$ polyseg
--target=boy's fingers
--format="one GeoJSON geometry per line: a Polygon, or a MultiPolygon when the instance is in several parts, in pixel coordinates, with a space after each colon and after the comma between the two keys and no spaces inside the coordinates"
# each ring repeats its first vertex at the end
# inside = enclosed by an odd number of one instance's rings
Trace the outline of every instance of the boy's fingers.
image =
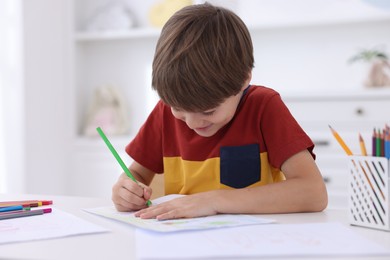
{"type": "Polygon", "coordinates": [[[145,204],[145,200],[143,196],[139,196],[139,195],[127,190],[123,189],[124,190],[121,190],[119,194],[121,198],[130,204],[135,204],[133,205],[141,206],[145,204]]]}
{"type": "Polygon", "coordinates": [[[152,189],[149,187],[144,187],[144,196],[142,196],[146,199],[144,200],[150,200],[152,193],[152,189]]]}
{"type": "Polygon", "coordinates": [[[140,197],[136,195],[130,191],[127,190],[123,188],[119,190],[115,198],[112,199],[115,201],[115,204],[120,205],[123,207],[134,210],[142,208],[142,206],[145,202],[144,198],[140,197]]]}
{"type": "Polygon", "coordinates": [[[132,180],[128,178],[129,179],[123,180],[122,185],[122,187],[133,193],[139,197],[143,197],[144,193],[144,190],[142,186],[141,187],[141,183],[137,183],[132,180]]]}

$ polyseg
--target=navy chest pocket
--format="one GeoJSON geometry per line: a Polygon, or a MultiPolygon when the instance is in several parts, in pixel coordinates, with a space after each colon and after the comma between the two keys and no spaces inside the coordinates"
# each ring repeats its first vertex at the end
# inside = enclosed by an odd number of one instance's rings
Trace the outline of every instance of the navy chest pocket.
{"type": "Polygon", "coordinates": [[[252,144],[248,145],[242,146],[220,147],[220,182],[225,185],[235,188],[243,188],[260,181],[261,177],[261,166],[259,146],[258,144],[252,144]]]}

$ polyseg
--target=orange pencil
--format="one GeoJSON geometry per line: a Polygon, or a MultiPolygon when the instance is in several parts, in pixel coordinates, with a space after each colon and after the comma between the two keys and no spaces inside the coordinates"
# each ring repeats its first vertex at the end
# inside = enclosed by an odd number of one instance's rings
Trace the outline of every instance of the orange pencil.
{"type": "Polygon", "coordinates": [[[353,154],[349,148],[345,143],[338,133],[329,125],[330,130],[331,130],[333,135],[334,135],[335,138],[347,154],[348,155],[353,155],[353,154]]]}
{"type": "Polygon", "coordinates": [[[367,156],[367,152],[364,140],[359,132],[359,140],[361,152],[363,156],[367,156]]]}

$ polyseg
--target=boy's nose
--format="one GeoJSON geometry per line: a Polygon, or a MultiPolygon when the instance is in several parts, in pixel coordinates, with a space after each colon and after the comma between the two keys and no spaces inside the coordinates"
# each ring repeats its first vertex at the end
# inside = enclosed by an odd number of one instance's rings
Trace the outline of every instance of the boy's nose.
{"type": "Polygon", "coordinates": [[[200,127],[201,127],[201,122],[203,121],[199,119],[196,115],[192,114],[188,115],[186,115],[185,120],[186,123],[189,128],[194,129],[200,127]]]}

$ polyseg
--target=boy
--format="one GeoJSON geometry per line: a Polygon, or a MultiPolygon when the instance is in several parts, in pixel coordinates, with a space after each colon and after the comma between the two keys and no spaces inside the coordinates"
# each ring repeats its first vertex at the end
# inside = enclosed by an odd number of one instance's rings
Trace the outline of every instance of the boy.
{"type": "Polygon", "coordinates": [[[143,218],[172,219],[204,216],[222,213],[277,213],[322,211],[327,206],[327,192],[319,170],[314,161],[315,156],[312,152],[314,145],[289,112],[276,91],[265,87],[250,85],[251,75],[254,61],[252,44],[249,32],[240,18],[229,10],[207,4],[185,7],[172,16],[163,28],[157,45],[153,63],[152,85],[161,98],[133,141],[126,147],[126,151],[134,160],[129,169],[142,184],[138,185],[123,173],[113,187],[113,201],[118,211],[137,211],[136,216],[143,218]],[[150,198],[152,191],[148,186],[156,173],[164,173],[166,194],[188,194],[160,205],[146,207],[146,201],[150,198]]]}

